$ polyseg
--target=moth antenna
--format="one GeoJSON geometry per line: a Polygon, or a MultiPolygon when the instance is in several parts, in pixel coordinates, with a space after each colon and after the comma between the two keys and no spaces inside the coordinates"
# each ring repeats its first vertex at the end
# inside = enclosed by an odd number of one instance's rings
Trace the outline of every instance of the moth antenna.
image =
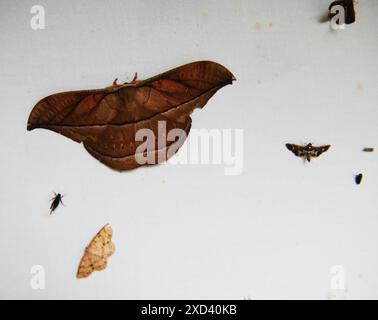
{"type": "Polygon", "coordinates": [[[124,84],[131,84],[137,82],[137,79],[138,75],[136,71],[133,78],[130,82],[124,82],[124,84]]]}

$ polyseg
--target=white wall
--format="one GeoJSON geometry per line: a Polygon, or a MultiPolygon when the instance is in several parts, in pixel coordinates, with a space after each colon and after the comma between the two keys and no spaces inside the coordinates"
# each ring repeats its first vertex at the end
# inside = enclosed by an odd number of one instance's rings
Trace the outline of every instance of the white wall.
{"type": "Polygon", "coordinates": [[[378,102],[378,0],[364,0],[357,3],[357,22],[344,30],[332,31],[329,24],[318,22],[331,1],[276,0],[232,1],[130,1],[21,1],[1,0],[0,5],[0,75],[1,79],[0,134],[0,298],[114,298],[131,299],[198,298],[230,299],[257,298],[378,298],[378,225],[377,200],[378,182],[377,151],[369,155],[360,151],[363,146],[377,146],[378,102]],[[185,63],[204,59],[215,60],[228,68],[238,77],[235,83],[220,90],[203,109],[193,113],[193,128],[244,129],[244,171],[240,176],[225,176],[221,165],[164,165],[122,173],[113,172],[92,158],[80,144],[47,130],[26,131],[26,121],[33,106],[41,98],[51,93],[67,90],[106,87],[117,77],[122,81],[130,80],[137,70],[140,78],[145,78],[185,63]],[[74,276],[85,245],[107,221],[112,225],[117,249],[104,272],[97,272],[87,279],[79,281],[74,276]],[[333,147],[325,154],[306,165],[284,148],[287,142],[331,143],[333,147]],[[46,273],[46,290],[33,290],[30,286],[30,267],[42,264],[46,273]],[[345,270],[345,291],[335,293],[330,289],[331,267],[340,264],[345,270]],[[30,8],[36,4],[42,4],[46,11],[46,29],[32,30],[30,8]],[[52,217],[48,215],[49,200],[54,191],[65,194],[65,207],[60,207],[52,217]],[[361,185],[356,187],[353,178],[359,171],[366,175],[361,185]]]}

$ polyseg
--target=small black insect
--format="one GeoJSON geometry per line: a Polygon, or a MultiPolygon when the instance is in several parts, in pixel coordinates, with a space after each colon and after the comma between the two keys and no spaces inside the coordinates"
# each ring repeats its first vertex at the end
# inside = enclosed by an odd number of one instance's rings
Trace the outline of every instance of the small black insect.
{"type": "Polygon", "coordinates": [[[365,149],[364,147],[362,151],[365,152],[373,152],[374,150],[374,148],[370,147],[365,147],[365,149]]]}
{"type": "Polygon", "coordinates": [[[349,24],[354,23],[356,19],[355,14],[354,4],[354,0],[338,0],[333,2],[332,2],[329,7],[329,14],[330,18],[331,18],[337,14],[335,13],[331,13],[331,10],[333,7],[338,5],[343,7],[345,15],[345,24],[349,24]]]}
{"type": "Polygon", "coordinates": [[[358,186],[361,182],[363,177],[363,174],[361,173],[355,176],[355,182],[358,186]]]}
{"type": "Polygon", "coordinates": [[[60,203],[63,205],[64,205],[62,201],[63,196],[59,193],[57,195],[54,191],[54,197],[49,201],[52,201],[50,208],[50,213],[51,215],[53,211],[58,207],[60,203]]]}
{"type": "Polygon", "coordinates": [[[302,157],[309,162],[310,162],[312,157],[317,157],[328,150],[330,147],[330,145],[325,145],[316,147],[309,143],[308,144],[303,146],[294,144],[288,144],[290,143],[286,144],[287,149],[293,152],[296,156],[301,157],[302,157]]]}

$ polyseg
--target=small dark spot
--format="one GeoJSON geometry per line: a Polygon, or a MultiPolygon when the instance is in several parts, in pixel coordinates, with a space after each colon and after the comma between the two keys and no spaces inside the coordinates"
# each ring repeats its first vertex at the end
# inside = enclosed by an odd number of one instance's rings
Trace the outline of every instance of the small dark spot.
{"type": "Polygon", "coordinates": [[[363,177],[363,174],[361,173],[355,176],[355,182],[358,186],[361,182],[363,177]]]}

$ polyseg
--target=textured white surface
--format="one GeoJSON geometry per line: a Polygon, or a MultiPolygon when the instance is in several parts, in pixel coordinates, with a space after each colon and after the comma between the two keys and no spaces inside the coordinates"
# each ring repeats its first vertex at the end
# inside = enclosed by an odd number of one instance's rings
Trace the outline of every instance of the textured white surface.
{"type": "Polygon", "coordinates": [[[20,1],[1,0],[0,5],[0,75],[1,79],[0,136],[0,298],[121,298],[125,299],[204,298],[304,298],[327,299],[335,296],[330,290],[330,268],[335,265],[344,266],[346,291],[337,296],[347,298],[378,298],[378,181],[377,152],[367,154],[360,151],[363,146],[378,146],[378,0],[363,0],[357,4],[357,23],[337,32],[330,30],[329,24],[318,22],[331,1],[276,0],[232,1],[20,1]],[[224,176],[222,166],[161,166],[120,173],[111,171],[92,158],[80,144],[46,130],[26,131],[26,121],[33,106],[40,98],[58,91],[109,86],[116,76],[122,81],[130,80],[137,70],[140,78],[145,78],[185,63],[208,58],[223,64],[235,74],[237,81],[218,92],[203,109],[193,113],[193,128],[244,128],[244,170],[241,176],[224,176]],[[117,249],[105,271],[80,281],[75,279],[75,272],[85,246],[94,234],[107,222],[111,224],[117,249]],[[283,147],[286,142],[309,142],[333,144],[328,152],[307,166],[283,147]],[[30,8],[37,3],[46,8],[46,30],[30,29],[30,8]],[[46,290],[32,290],[30,268],[38,263],[46,269],[46,290]],[[65,207],[60,207],[52,217],[48,215],[49,200],[53,191],[65,193],[65,207]],[[360,187],[354,184],[353,175],[362,171],[365,177],[360,187]]]}

